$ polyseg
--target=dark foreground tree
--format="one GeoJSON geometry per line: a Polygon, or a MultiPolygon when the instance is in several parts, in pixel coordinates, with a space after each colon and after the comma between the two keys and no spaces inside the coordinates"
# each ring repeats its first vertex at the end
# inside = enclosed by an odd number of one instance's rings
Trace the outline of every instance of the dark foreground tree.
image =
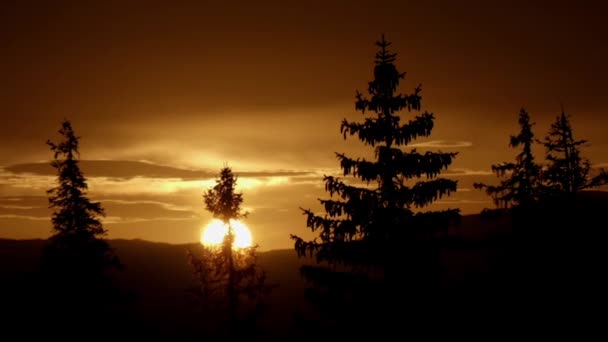
{"type": "Polygon", "coordinates": [[[244,328],[246,323],[254,323],[261,310],[261,298],[270,291],[271,286],[266,284],[266,273],[257,265],[256,258],[257,246],[238,248],[234,245],[235,237],[233,226],[234,221],[247,217],[240,207],[243,201],[242,194],[236,192],[237,177],[233,174],[231,168],[226,167],[221,170],[215,186],[205,193],[204,198],[207,210],[212,213],[214,218],[221,220],[223,224],[227,226],[227,232],[221,246],[200,246],[197,253],[188,250],[189,262],[193,269],[197,286],[193,291],[201,302],[204,313],[208,317],[212,317],[212,326],[222,322],[224,317],[228,321],[227,331],[216,331],[215,333],[225,335],[233,335],[244,328]]]}
{"type": "Polygon", "coordinates": [[[52,234],[44,248],[42,260],[42,274],[37,311],[45,319],[38,323],[45,332],[45,336],[69,340],[86,338],[91,331],[97,331],[96,337],[112,335],[115,327],[126,317],[115,309],[123,304],[124,295],[112,283],[112,270],[123,268],[108,243],[103,237],[106,233],[101,220],[104,215],[104,211],[100,203],[91,201],[88,197],[87,181],[79,165],[79,138],[75,133],[69,120],[64,120],[59,131],[61,138],[58,142],[47,141],[54,156],[52,165],[57,171],[57,186],[48,190],[49,207],[53,210],[52,217],[52,234]]]}
{"type": "Polygon", "coordinates": [[[435,233],[447,230],[449,223],[459,217],[459,209],[449,209],[441,211],[421,211],[438,198],[456,191],[457,182],[437,176],[450,165],[457,153],[421,152],[414,148],[406,149],[416,138],[429,136],[434,126],[435,115],[426,111],[408,119],[405,114],[414,111],[421,112],[421,86],[416,87],[411,94],[398,93],[399,83],[405,76],[395,65],[396,53],[389,51],[390,43],[383,38],[375,44],[380,48],[376,54],[372,80],[368,86],[369,98],[357,92],[355,109],[368,116],[361,122],[342,121],[341,132],[344,138],[355,135],[363,144],[374,149],[373,159],[347,157],[344,153],[336,153],[345,178],[324,175],[325,188],[331,198],[319,200],[324,210],[323,215],[304,208],[307,227],[319,236],[312,242],[291,234],[298,256],[313,255],[319,264],[302,268],[303,274],[323,291],[338,293],[344,297],[350,296],[349,290],[373,293],[363,289],[373,285],[369,282],[374,279],[394,290],[389,292],[396,296],[412,296],[415,292],[405,290],[406,287],[415,287],[419,290],[428,289],[428,276],[433,272],[429,247],[435,233]]]}
{"type": "Polygon", "coordinates": [[[107,233],[102,224],[101,219],[105,214],[100,202],[92,202],[87,196],[87,182],[79,166],[79,137],[75,135],[70,121],[64,120],[58,133],[63,137],[59,142],[46,141],[54,155],[53,167],[57,170],[57,186],[47,191],[48,195],[49,206],[53,211],[52,218],[53,232],[45,251],[44,267],[52,273],[54,278],[63,279],[70,283],[82,281],[100,281],[107,270],[111,268],[120,267],[120,263],[103,237],[107,233]]]}
{"type": "Polygon", "coordinates": [[[608,176],[604,170],[600,170],[600,174],[592,178],[589,177],[591,168],[589,160],[582,157],[580,151],[580,147],[584,146],[587,142],[586,140],[577,140],[574,138],[573,129],[570,122],[570,116],[565,114],[562,107],[562,112],[551,126],[549,132],[545,138],[544,145],[546,149],[546,158],[549,163],[548,167],[543,173],[543,178],[550,192],[554,194],[573,194],[585,189],[602,185],[608,181],[608,176]]]}
{"type": "Polygon", "coordinates": [[[511,135],[509,146],[515,148],[521,147],[521,151],[516,157],[514,162],[505,162],[491,166],[492,170],[498,177],[503,178],[499,185],[488,185],[481,183],[475,183],[474,187],[480,189],[485,189],[486,193],[491,196],[496,206],[502,209],[507,209],[516,206],[528,207],[537,202],[542,190],[542,186],[540,176],[540,166],[536,163],[532,152],[532,148],[535,142],[532,126],[528,112],[522,108],[519,114],[519,118],[518,122],[521,128],[519,135],[511,135]]]}

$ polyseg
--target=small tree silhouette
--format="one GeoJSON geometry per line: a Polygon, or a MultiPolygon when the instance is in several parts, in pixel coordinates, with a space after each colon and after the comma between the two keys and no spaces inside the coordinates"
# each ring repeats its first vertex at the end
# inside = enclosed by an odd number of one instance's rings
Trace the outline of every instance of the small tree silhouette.
{"type": "Polygon", "coordinates": [[[575,140],[573,133],[573,129],[570,122],[570,116],[565,113],[562,106],[562,112],[552,124],[544,142],[546,150],[546,158],[549,163],[548,167],[543,173],[543,178],[550,193],[565,194],[573,194],[581,190],[602,185],[608,183],[608,174],[602,169],[598,175],[590,179],[589,175],[591,168],[589,160],[581,157],[580,147],[587,145],[587,140],[575,140]]]}
{"type": "Polygon", "coordinates": [[[47,143],[54,154],[52,165],[58,171],[57,186],[47,191],[48,195],[49,207],[54,210],[52,220],[54,234],[50,238],[44,254],[44,266],[58,279],[69,279],[68,284],[77,281],[99,281],[107,269],[122,267],[117,258],[113,253],[107,242],[102,238],[107,232],[104,228],[100,219],[105,214],[100,202],[91,202],[87,196],[87,182],[79,166],[79,138],[75,134],[70,121],[64,120],[59,131],[63,139],[56,143],[49,140],[47,143]]]}
{"type": "Polygon", "coordinates": [[[232,225],[233,221],[244,218],[247,214],[240,209],[243,199],[242,194],[236,192],[237,177],[233,174],[231,168],[226,167],[221,170],[215,186],[205,193],[204,198],[207,210],[212,213],[214,218],[221,220],[228,228],[221,246],[200,246],[198,254],[188,250],[188,260],[192,267],[197,284],[194,293],[200,300],[204,311],[208,314],[216,314],[225,310],[229,324],[230,334],[234,333],[238,322],[254,320],[260,312],[261,306],[261,297],[269,292],[273,286],[266,284],[266,274],[257,264],[256,250],[257,246],[236,249],[234,245],[235,236],[232,225]],[[244,308],[246,299],[252,307],[253,311],[244,308]],[[250,311],[240,314],[241,311],[250,311]]]}
{"type": "Polygon", "coordinates": [[[590,168],[590,164],[588,160],[581,157],[579,148],[588,142],[585,140],[574,140],[573,131],[570,121],[570,117],[566,115],[562,107],[562,112],[551,126],[547,136],[545,137],[546,157],[550,164],[544,174],[544,178],[549,188],[554,191],[565,193],[574,193],[587,187],[587,179],[590,168]]]}
{"type": "Polygon", "coordinates": [[[515,162],[505,162],[491,166],[493,172],[499,177],[505,178],[496,186],[479,183],[475,183],[474,187],[478,189],[485,189],[486,193],[491,196],[496,206],[500,208],[505,209],[515,206],[521,206],[528,207],[537,201],[541,193],[542,187],[540,175],[540,167],[535,161],[532,151],[532,147],[535,141],[532,129],[533,123],[530,122],[530,116],[526,110],[522,108],[519,114],[519,118],[518,122],[521,128],[520,134],[511,136],[509,146],[515,148],[522,146],[522,150],[516,157],[515,162]]]}
{"type": "MultiPolygon", "coordinates": [[[[434,115],[426,111],[405,122],[399,111],[421,111],[421,86],[416,87],[411,94],[398,94],[399,83],[405,76],[395,65],[396,53],[389,51],[390,43],[383,37],[375,44],[380,48],[375,57],[374,78],[368,85],[369,99],[357,91],[355,109],[363,114],[371,113],[363,122],[350,122],[344,119],[341,124],[341,132],[344,138],[354,135],[364,144],[375,149],[375,159],[351,158],[341,153],[336,153],[345,177],[324,176],[325,188],[331,198],[318,200],[324,209],[324,214],[318,214],[309,209],[303,209],[308,229],[318,233],[318,238],[308,241],[291,234],[298,256],[314,255],[319,264],[302,267],[302,274],[325,293],[334,293],[350,298],[349,289],[360,293],[371,279],[380,280],[372,283],[388,285],[395,291],[388,291],[399,296],[420,292],[397,290],[398,286],[413,286],[424,283],[431,266],[427,252],[434,233],[447,230],[449,223],[459,217],[459,209],[424,212],[420,210],[443,196],[456,191],[457,181],[437,177],[442,171],[448,167],[457,153],[428,152],[420,153],[416,149],[404,150],[414,139],[430,136],[434,123],[434,115]]],[[[368,294],[381,292],[363,290],[368,294]]],[[[428,289],[423,285],[417,289],[428,289]]]]}

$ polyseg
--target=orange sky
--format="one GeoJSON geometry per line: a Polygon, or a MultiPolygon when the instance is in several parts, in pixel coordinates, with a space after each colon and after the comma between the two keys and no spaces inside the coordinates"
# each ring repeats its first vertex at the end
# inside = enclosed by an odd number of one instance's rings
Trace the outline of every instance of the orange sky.
{"type": "Polygon", "coordinates": [[[534,130],[540,139],[563,105],[572,118],[576,135],[592,142],[583,152],[595,164],[608,164],[607,105],[605,100],[608,52],[605,42],[607,31],[600,2],[550,2],[514,1],[499,5],[484,1],[255,1],[221,5],[205,1],[128,1],[100,1],[93,5],[78,1],[64,2],[21,1],[0,6],[0,115],[0,237],[27,238],[48,236],[50,229],[45,190],[53,184],[53,170],[39,163],[53,157],[44,142],[55,136],[61,120],[67,116],[80,136],[83,168],[91,186],[91,197],[102,201],[108,215],[106,222],[110,238],[134,238],[175,243],[196,241],[209,216],[204,210],[202,193],[225,162],[240,174],[245,206],[252,212],[247,222],[262,249],[291,248],[290,233],[307,236],[304,217],[298,207],[315,207],[315,198],[324,196],[322,174],[340,172],[333,152],[345,152],[354,157],[370,153],[356,139],[343,140],[339,131],[340,120],[362,118],[354,109],[354,90],[364,91],[372,73],[375,40],[384,32],[398,54],[397,66],[408,73],[401,89],[406,93],[422,82],[423,108],[436,113],[436,125],[431,137],[419,145],[460,152],[449,172],[459,180],[459,192],[438,205],[457,207],[470,214],[490,205],[487,197],[472,188],[472,182],[494,180],[488,173],[490,164],[511,159],[516,153],[508,148],[508,135],[516,132],[518,110],[524,105],[537,123],[534,130]]]}

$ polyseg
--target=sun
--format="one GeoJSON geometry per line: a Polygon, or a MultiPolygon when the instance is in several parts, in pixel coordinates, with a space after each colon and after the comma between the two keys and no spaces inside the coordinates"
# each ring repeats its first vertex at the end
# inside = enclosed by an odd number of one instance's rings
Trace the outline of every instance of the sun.
{"type": "MultiPolygon", "coordinates": [[[[216,246],[222,244],[225,236],[228,232],[228,226],[218,219],[214,219],[206,226],[201,235],[201,244],[208,246],[216,246]]],[[[248,227],[242,222],[235,220],[230,220],[235,237],[234,244],[234,248],[244,248],[252,246],[252,236],[248,227]]]]}

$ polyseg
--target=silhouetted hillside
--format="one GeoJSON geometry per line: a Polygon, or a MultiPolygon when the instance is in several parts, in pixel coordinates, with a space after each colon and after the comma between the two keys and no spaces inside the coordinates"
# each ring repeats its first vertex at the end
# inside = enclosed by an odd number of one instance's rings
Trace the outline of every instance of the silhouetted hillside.
{"type": "MultiPolygon", "coordinates": [[[[152,337],[165,336],[176,338],[201,335],[205,335],[205,331],[197,331],[198,309],[193,297],[188,293],[188,289],[195,285],[190,267],[187,262],[186,253],[187,248],[196,248],[196,245],[175,245],[137,240],[112,240],[111,245],[126,266],[125,270],[114,274],[115,283],[123,290],[128,304],[120,307],[132,327],[136,323],[144,329],[141,333],[152,337]]],[[[46,240],[20,240],[0,239],[0,270],[3,280],[0,286],[0,297],[2,301],[2,317],[11,317],[17,323],[38,320],[44,323],[45,317],[41,310],[36,307],[39,300],[37,287],[40,281],[37,271],[42,249],[46,240]],[[32,316],[32,310],[39,313],[32,316]]],[[[295,311],[303,306],[305,285],[299,274],[299,268],[303,261],[298,259],[294,250],[277,250],[259,253],[258,260],[267,273],[269,282],[278,284],[267,300],[267,316],[273,319],[263,318],[260,324],[278,333],[282,330],[286,331],[290,329],[295,311]]]]}
{"type": "MultiPolygon", "coordinates": [[[[573,324],[577,318],[585,317],[587,323],[593,326],[593,315],[583,309],[583,303],[599,305],[606,259],[604,215],[608,210],[608,192],[584,192],[575,198],[546,204],[535,214],[530,227],[517,227],[518,232],[514,235],[511,218],[485,219],[478,215],[463,216],[460,226],[452,227],[442,242],[440,289],[437,294],[437,320],[456,325],[460,332],[474,330],[480,325],[507,327],[516,329],[534,325],[539,315],[561,322],[568,321],[573,324]],[[518,320],[513,322],[512,309],[517,313],[518,320]]],[[[105,325],[108,331],[120,331],[125,336],[164,338],[177,340],[206,335],[201,329],[197,305],[186,291],[194,284],[186,256],[186,250],[197,245],[174,245],[136,240],[111,240],[111,245],[127,268],[115,274],[115,282],[121,290],[124,302],[114,307],[120,314],[110,313],[105,325]]],[[[41,290],[37,268],[44,240],[16,240],[0,239],[0,297],[7,328],[18,332],[25,338],[44,331],[42,327],[49,315],[60,315],[61,308],[41,307],[45,291],[41,290]],[[39,325],[39,330],[26,328],[39,325]]],[[[267,299],[267,310],[259,325],[265,337],[298,334],[297,318],[310,311],[303,294],[307,285],[300,276],[299,267],[310,260],[298,259],[294,250],[259,252],[259,264],[266,270],[270,282],[279,284],[267,299]]],[[[46,332],[48,336],[62,334],[46,332]]]]}

